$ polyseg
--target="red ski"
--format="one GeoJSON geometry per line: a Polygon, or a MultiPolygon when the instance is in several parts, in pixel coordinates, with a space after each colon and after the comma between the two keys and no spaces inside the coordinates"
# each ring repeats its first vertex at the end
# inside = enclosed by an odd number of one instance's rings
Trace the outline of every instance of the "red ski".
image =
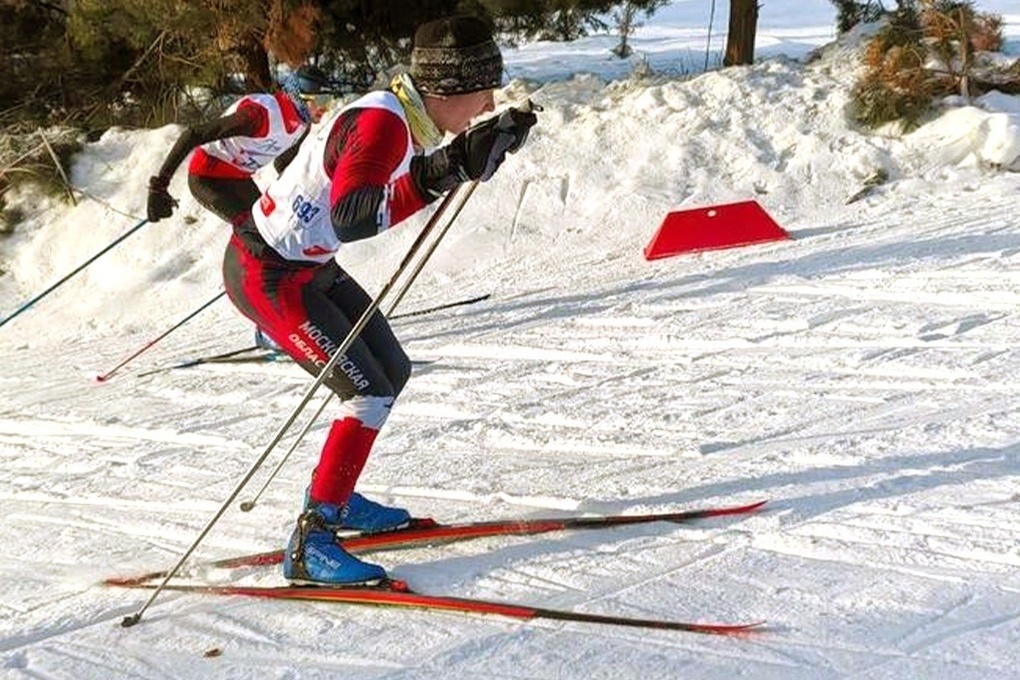
{"type": "MultiPolygon", "coordinates": [[[[404,581],[390,580],[374,586],[322,587],[282,586],[276,587],[196,585],[168,585],[165,590],[227,596],[233,595],[277,599],[317,601],[389,607],[415,608],[429,610],[495,615],[527,621],[541,619],[680,631],[720,635],[734,635],[748,633],[764,626],[763,622],[744,624],[693,623],[659,619],[643,619],[569,611],[487,600],[418,593],[411,590],[404,581]]],[[[133,584],[132,587],[155,588],[150,584],[133,584]]]]}
{"type": "MultiPolygon", "coordinates": [[[[448,524],[438,523],[430,519],[414,519],[409,527],[387,532],[346,536],[340,539],[341,545],[350,552],[359,554],[439,544],[486,537],[522,535],[532,535],[564,530],[605,528],[625,525],[658,522],[682,523],[713,517],[748,514],[761,508],[768,502],[764,500],[745,505],[711,508],[665,513],[534,519],[514,519],[448,524]]],[[[226,569],[280,564],[284,558],[282,549],[211,561],[203,567],[226,569]]],[[[104,584],[118,586],[135,586],[166,576],[167,571],[155,571],[131,577],[111,577],[104,584]]]]}

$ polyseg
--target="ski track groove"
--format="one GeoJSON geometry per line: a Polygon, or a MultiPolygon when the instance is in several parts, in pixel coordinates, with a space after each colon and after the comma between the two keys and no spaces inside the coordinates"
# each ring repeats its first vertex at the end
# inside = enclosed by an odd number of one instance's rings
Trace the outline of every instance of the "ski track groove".
{"type": "MultiPolygon", "coordinates": [[[[666,580],[672,575],[718,558],[743,546],[715,544],[709,543],[704,539],[696,542],[704,545],[705,550],[694,558],[686,560],[666,570],[649,577],[635,577],[622,581],[618,578],[612,586],[577,588],[547,576],[536,574],[516,567],[509,573],[516,574],[521,578],[511,578],[510,575],[500,576],[495,580],[510,585],[517,586],[523,583],[530,585],[536,582],[554,586],[557,601],[564,600],[563,593],[572,593],[581,597],[570,601],[568,607],[588,611],[601,611],[601,607],[591,608],[585,606],[615,600],[626,602],[620,596],[653,582],[666,580]]],[[[630,606],[647,616],[663,616],[660,611],[650,611],[643,607],[630,606]]],[[[551,555],[556,549],[556,545],[550,545],[546,553],[551,555]]],[[[538,563],[537,567],[549,567],[544,563],[538,563]]],[[[568,553],[576,549],[567,545],[568,553]]],[[[627,540],[627,537],[618,536],[617,540],[627,540]]],[[[538,555],[530,555],[530,561],[534,560],[538,555]]]]}
{"type": "MultiPolygon", "coordinates": [[[[828,536],[813,534],[800,535],[786,533],[790,540],[799,538],[815,547],[829,543],[835,546],[848,548],[845,552],[855,555],[861,554],[852,550],[853,546],[867,547],[879,549],[886,557],[890,557],[890,553],[898,553],[902,556],[918,554],[917,546],[902,546],[885,544],[877,540],[834,539],[828,536]]],[[[958,565],[972,564],[982,571],[996,573],[1005,573],[1002,568],[1020,565],[1020,556],[1007,559],[996,560],[989,557],[981,558],[972,554],[968,556],[944,550],[935,549],[926,546],[923,551],[924,555],[931,558],[945,558],[945,562],[956,565],[956,569],[964,570],[958,565]],[[999,570],[991,569],[992,566],[1001,568],[999,570]]],[[[874,562],[859,562],[848,560],[844,563],[856,566],[871,566],[875,568],[908,569],[944,569],[949,565],[941,564],[910,565],[906,563],[886,565],[874,562]]],[[[810,557],[810,554],[791,553],[804,557],[810,557]]],[[[830,556],[827,561],[836,561],[830,556]]]]}
{"type": "Polygon", "coordinates": [[[913,642],[907,642],[911,638],[916,637],[926,629],[934,626],[959,610],[973,602],[973,596],[968,595],[964,602],[955,603],[952,607],[940,611],[937,616],[927,621],[919,623],[914,629],[897,640],[897,644],[906,645],[903,649],[905,654],[912,656],[943,641],[948,640],[963,633],[978,631],[997,626],[1016,619],[1020,616],[1016,614],[1000,615],[986,618],[976,622],[971,621],[964,624],[952,625],[939,632],[926,635],[913,642]]]}
{"type": "MultiPolygon", "coordinates": [[[[967,595],[963,601],[954,603],[951,607],[939,611],[937,615],[917,624],[913,629],[902,634],[895,642],[897,648],[895,654],[889,654],[872,665],[858,670],[847,676],[848,679],[870,677],[874,671],[890,663],[905,659],[917,659],[919,653],[940,643],[966,633],[988,629],[1018,619],[1020,615],[1014,614],[999,615],[985,618],[980,621],[951,626],[944,631],[926,636],[919,640],[902,647],[910,638],[946,619],[960,609],[973,602],[973,595],[967,595]]],[[[969,663],[954,659],[953,664],[991,671],[999,671],[1003,669],[982,664],[969,663]]]]}
{"type": "Polygon", "coordinates": [[[25,437],[34,442],[40,438],[47,439],[64,440],[68,438],[85,437],[107,442],[132,441],[144,441],[156,443],[166,443],[192,447],[221,447],[235,450],[239,445],[230,439],[212,435],[184,433],[157,428],[153,429],[82,422],[78,423],[34,418],[18,420],[12,419],[0,420],[0,428],[4,428],[2,435],[12,435],[25,437]]]}
{"type": "MultiPolygon", "coordinates": [[[[138,606],[113,605],[103,607],[105,613],[94,614],[90,620],[67,623],[47,624],[52,626],[50,629],[33,633],[14,635],[0,641],[0,653],[8,653],[41,643],[50,642],[101,625],[105,625],[136,612],[138,606]]],[[[174,593],[167,593],[161,601],[162,604],[178,600],[174,593]]],[[[74,594],[80,596],[86,593],[80,592],[74,594]]],[[[45,606],[52,603],[44,603],[39,606],[45,606]]],[[[157,618],[151,614],[148,618],[157,618]]]]}
{"type": "Polygon", "coordinates": [[[673,575],[712,561],[746,546],[732,543],[726,545],[715,543],[705,544],[705,551],[693,559],[688,560],[648,577],[636,577],[621,585],[610,588],[604,588],[596,595],[584,599],[585,603],[603,602],[615,598],[653,582],[666,580],[673,575]]]}
{"type": "MultiPolygon", "coordinates": [[[[893,649],[876,649],[872,646],[848,644],[837,644],[825,645],[792,637],[784,637],[781,641],[763,640],[756,642],[776,654],[791,654],[790,649],[803,649],[821,653],[830,652],[842,654],[852,654],[864,666],[848,670],[836,667],[838,662],[828,661],[825,667],[832,670],[831,677],[846,680],[873,678],[876,670],[893,663],[908,661],[918,661],[917,657],[902,651],[893,649]],[[780,651],[774,648],[781,643],[785,649],[780,651]]],[[[990,677],[996,677],[1004,669],[988,665],[958,660],[953,660],[952,665],[991,673],[990,677]]],[[[818,664],[814,663],[811,667],[817,668],[818,664]]]]}

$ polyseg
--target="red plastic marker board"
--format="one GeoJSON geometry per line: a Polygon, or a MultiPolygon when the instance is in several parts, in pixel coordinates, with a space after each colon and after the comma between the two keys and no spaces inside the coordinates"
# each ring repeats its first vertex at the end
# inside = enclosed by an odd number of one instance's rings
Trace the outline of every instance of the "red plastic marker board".
{"type": "Polygon", "coordinates": [[[759,243],[790,239],[789,234],[778,225],[755,200],[670,212],[644,251],[645,259],[652,260],[692,252],[736,247],[759,243]]]}

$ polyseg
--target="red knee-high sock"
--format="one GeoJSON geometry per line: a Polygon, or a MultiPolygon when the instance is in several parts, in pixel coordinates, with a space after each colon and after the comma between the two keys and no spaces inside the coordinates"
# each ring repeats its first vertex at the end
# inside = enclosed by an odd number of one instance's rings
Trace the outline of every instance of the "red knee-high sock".
{"type": "Polygon", "coordinates": [[[322,450],[319,462],[313,474],[309,494],[312,501],[341,505],[347,503],[364,466],[378,431],[364,426],[358,419],[350,417],[334,421],[322,450]]]}

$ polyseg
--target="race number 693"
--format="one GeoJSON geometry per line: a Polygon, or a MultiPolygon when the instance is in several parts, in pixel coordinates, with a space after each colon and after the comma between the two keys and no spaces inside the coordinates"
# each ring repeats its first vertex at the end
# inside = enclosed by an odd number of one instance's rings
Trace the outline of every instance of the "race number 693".
{"type": "Polygon", "coordinates": [[[319,213],[320,208],[307,201],[302,195],[297,195],[292,204],[292,209],[299,220],[304,223],[309,223],[319,213]]]}

